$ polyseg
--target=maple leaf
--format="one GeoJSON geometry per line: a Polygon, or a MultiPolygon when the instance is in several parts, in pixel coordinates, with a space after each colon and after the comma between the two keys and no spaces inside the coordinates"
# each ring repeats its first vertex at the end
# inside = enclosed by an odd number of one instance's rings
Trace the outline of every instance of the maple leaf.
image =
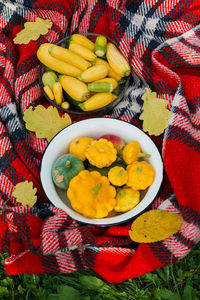
{"type": "Polygon", "coordinates": [[[52,22],[49,20],[45,20],[41,18],[36,18],[35,22],[25,22],[24,25],[24,29],[17,33],[16,37],[13,40],[15,44],[27,44],[31,41],[29,40],[36,40],[41,36],[39,35],[44,35],[48,33],[48,31],[52,26],[52,22]]]}
{"type": "Polygon", "coordinates": [[[143,130],[147,132],[151,135],[159,136],[168,126],[168,120],[171,115],[171,112],[166,108],[168,104],[167,100],[157,98],[155,92],[151,92],[150,88],[145,88],[146,92],[145,93],[142,97],[143,102],[144,101],[142,109],[143,111],[138,119],[143,120],[143,130]]]}
{"type": "Polygon", "coordinates": [[[37,190],[36,188],[33,188],[33,182],[28,182],[26,179],[26,181],[18,183],[14,188],[13,193],[12,191],[12,196],[16,198],[16,201],[20,203],[25,206],[26,205],[28,205],[30,207],[31,207],[35,204],[37,200],[37,196],[34,194],[38,191],[37,190]]]}
{"type": "Polygon", "coordinates": [[[181,227],[183,220],[181,216],[171,213],[167,211],[156,209],[158,210],[151,210],[141,215],[136,219],[132,222],[131,229],[129,232],[130,238],[134,241],[140,243],[151,243],[163,240],[168,237],[179,231],[181,227]]]}
{"type": "Polygon", "coordinates": [[[70,116],[66,113],[61,117],[58,112],[57,108],[52,106],[47,107],[49,108],[45,108],[41,105],[37,105],[33,111],[32,106],[29,108],[25,110],[24,114],[23,119],[26,123],[25,125],[28,130],[35,132],[37,137],[40,138],[45,138],[49,141],[61,130],[65,127],[71,124],[71,120],[70,116]]]}

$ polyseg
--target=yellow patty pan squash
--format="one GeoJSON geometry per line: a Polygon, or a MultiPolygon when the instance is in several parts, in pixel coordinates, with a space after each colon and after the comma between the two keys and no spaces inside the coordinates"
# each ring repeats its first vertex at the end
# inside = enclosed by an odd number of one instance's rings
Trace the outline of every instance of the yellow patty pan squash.
{"type": "Polygon", "coordinates": [[[111,183],[112,184],[116,186],[122,186],[127,183],[128,177],[127,172],[123,167],[119,166],[115,166],[110,169],[108,173],[108,177],[111,183]]]}
{"type": "Polygon", "coordinates": [[[117,201],[115,208],[114,208],[116,212],[126,212],[132,209],[139,203],[140,199],[140,192],[132,189],[133,188],[127,187],[125,187],[118,190],[117,193],[116,199],[117,201]]]}
{"type": "Polygon", "coordinates": [[[116,197],[116,189],[112,186],[111,186],[109,181],[106,176],[102,176],[99,172],[95,171],[91,172],[87,170],[82,171],[76,176],[71,179],[68,190],[67,191],[67,195],[71,203],[73,209],[84,216],[90,218],[103,218],[107,216],[114,208],[116,204],[115,195],[116,197]]]}
{"type": "Polygon", "coordinates": [[[82,160],[83,162],[86,158],[85,153],[86,149],[88,146],[94,139],[89,137],[78,137],[74,139],[73,139],[70,144],[69,147],[69,153],[76,156],[82,160]]]}
{"type": "Polygon", "coordinates": [[[88,146],[85,153],[86,158],[87,158],[91,165],[93,165],[99,168],[107,167],[111,165],[117,158],[117,151],[112,142],[111,142],[106,139],[100,138],[102,139],[92,141],[88,146]]]}
{"type": "Polygon", "coordinates": [[[131,187],[135,190],[144,190],[152,184],[154,180],[155,175],[155,171],[153,167],[150,163],[148,163],[145,161],[136,161],[131,164],[127,166],[127,170],[128,176],[127,186],[131,187]]]}
{"type": "Polygon", "coordinates": [[[135,141],[132,141],[125,145],[124,149],[123,147],[122,155],[123,159],[125,162],[125,163],[129,165],[130,164],[134,162],[134,161],[138,161],[139,158],[146,157],[150,157],[150,155],[145,153],[141,152],[141,148],[139,142],[135,141]]]}

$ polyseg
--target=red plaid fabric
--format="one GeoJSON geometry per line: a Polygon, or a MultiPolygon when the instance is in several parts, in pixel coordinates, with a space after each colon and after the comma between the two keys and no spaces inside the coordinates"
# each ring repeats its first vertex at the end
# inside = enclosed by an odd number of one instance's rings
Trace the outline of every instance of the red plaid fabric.
{"type": "Polygon", "coordinates": [[[109,0],[72,1],[60,0],[50,1],[42,0],[18,1],[0,2],[0,159],[0,205],[6,205],[0,219],[0,252],[9,252],[10,256],[6,259],[5,268],[7,274],[32,273],[66,273],[84,269],[92,269],[109,282],[117,283],[143,274],[169,264],[171,259],[176,261],[186,256],[200,239],[200,182],[200,164],[200,83],[199,79],[200,55],[200,30],[199,1],[187,0],[182,1],[158,0],[113,1],[109,0]],[[65,35],[67,29],[69,33],[80,32],[95,32],[110,36],[117,44],[132,66],[132,78],[130,86],[122,102],[106,117],[113,116],[127,121],[141,128],[139,119],[142,103],[141,96],[148,85],[159,97],[168,100],[172,115],[169,121],[169,126],[161,137],[151,136],[161,152],[165,169],[163,182],[157,198],[151,208],[167,210],[183,216],[184,222],[179,232],[161,242],[149,244],[135,244],[130,239],[128,233],[131,223],[109,227],[84,226],[77,223],[62,210],[52,206],[46,198],[42,189],[39,178],[39,168],[42,155],[47,145],[47,140],[36,138],[35,134],[26,130],[23,121],[23,111],[31,105],[47,104],[41,93],[38,80],[39,61],[35,55],[39,45],[45,42],[55,43],[65,35]],[[49,19],[54,23],[49,33],[26,45],[14,45],[13,39],[27,21],[34,21],[36,17],[49,19]],[[37,190],[38,202],[32,209],[20,206],[11,195],[15,184],[25,180],[32,181],[37,190]]]}

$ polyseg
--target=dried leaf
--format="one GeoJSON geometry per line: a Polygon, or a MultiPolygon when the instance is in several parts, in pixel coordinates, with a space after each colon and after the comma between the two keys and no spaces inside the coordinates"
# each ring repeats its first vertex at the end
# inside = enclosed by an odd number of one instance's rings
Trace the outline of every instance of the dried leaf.
{"type": "Polygon", "coordinates": [[[37,200],[37,196],[34,194],[38,191],[37,190],[36,188],[33,188],[33,182],[28,182],[26,179],[26,181],[18,183],[14,188],[13,193],[12,191],[12,196],[16,198],[16,201],[20,203],[25,206],[26,205],[28,205],[30,207],[31,207],[35,204],[37,200]]]}
{"type": "Polygon", "coordinates": [[[142,109],[143,111],[138,119],[143,120],[143,129],[145,132],[149,132],[150,135],[154,135],[157,136],[161,134],[168,126],[168,120],[171,115],[171,112],[166,108],[168,103],[166,100],[157,98],[155,92],[151,92],[150,88],[146,88],[145,90],[146,90],[145,94],[142,96],[142,100],[144,101],[142,109]]]}
{"type": "Polygon", "coordinates": [[[25,110],[23,119],[26,123],[26,127],[28,130],[36,132],[36,136],[39,138],[45,138],[49,141],[61,130],[65,127],[71,124],[71,120],[70,116],[66,113],[61,117],[58,112],[57,108],[52,106],[50,106],[46,108],[41,105],[37,105],[33,111],[32,107],[31,107],[25,110]]]}
{"type": "Polygon", "coordinates": [[[167,238],[177,232],[178,232],[182,224],[183,220],[181,216],[171,213],[167,211],[156,209],[158,210],[151,210],[141,215],[136,219],[132,222],[131,229],[129,232],[130,238],[134,241],[140,243],[151,243],[163,240],[167,238]]]}
{"type": "Polygon", "coordinates": [[[41,18],[36,18],[35,22],[28,22],[24,23],[24,29],[21,30],[16,36],[13,40],[15,44],[27,44],[31,41],[29,40],[36,40],[41,36],[39,35],[44,35],[48,33],[48,31],[52,26],[52,22],[49,20],[45,20],[41,18]]]}

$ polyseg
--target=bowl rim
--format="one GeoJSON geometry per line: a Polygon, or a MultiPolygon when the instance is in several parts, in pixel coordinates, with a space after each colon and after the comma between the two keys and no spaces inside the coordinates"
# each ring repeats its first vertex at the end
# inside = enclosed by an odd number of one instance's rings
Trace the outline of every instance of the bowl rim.
{"type": "MultiPolygon", "coordinates": [[[[43,87],[42,78],[42,70],[45,66],[44,64],[40,63],[38,75],[39,85],[43,95],[48,102],[55,107],[61,111],[72,115],[75,117],[87,116],[94,115],[92,114],[98,115],[102,114],[106,112],[107,113],[113,109],[120,102],[124,96],[126,91],[128,88],[130,81],[131,73],[130,75],[126,77],[126,80],[120,93],[115,100],[110,103],[107,105],[98,109],[90,111],[82,111],[75,108],[70,109],[65,109],[58,105],[53,101],[49,99],[49,98],[44,91],[43,87]]],[[[59,45],[61,44],[70,38],[71,35],[68,35],[54,44],[59,45]]],[[[77,34],[86,35],[92,35],[97,36],[101,34],[87,32],[89,33],[87,33],[81,32],[77,34]]],[[[114,43],[117,48],[118,48],[117,44],[110,37],[106,36],[107,39],[114,43]]]]}
{"type": "Polygon", "coordinates": [[[163,163],[161,155],[157,147],[151,138],[146,133],[136,126],[125,120],[123,120],[113,117],[96,117],[92,118],[80,120],[71,124],[64,128],[56,134],[48,144],[43,153],[40,162],[39,172],[40,180],[43,190],[46,196],[49,200],[51,204],[52,204],[56,207],[63,209],[70,217],[80,224],[97,226],[104,227],[122,224],[126,223],[134,219],[146,211],[149,207],[154,201],[161,187],[163,179],[163,163]],[[54,204],[52,200],[51,201],[44,187],[43,180],[42,172],[43,168],[43,161],[50,144],[55,141],[57,136],[62,132],[78,124],[82,124],[84,122],[91,122],[94,120],[100,121],[101,120],[105,120],[109,122],[113,120],[126,123],[132,127],[141,134],[147,138],[152,145],[157,154],[157,157],[159,161],[159,172],[160,172],[157,184],[157,188],[153,195],[152,199],[148,203],[142,210],[129,217],[125,219],[120,220],[116,220],[116,218],[119,219],[119,217],[126,214],[130,214],[131,211],[135,209],[135,208],[129,211],[113,217],[97,219],[91,219],[83,216],[79,214],[69,207],[63,203],[60,198],[61,205],[54,204]],[[108,223],[105,223],[107,219],[108,223]],[[76,215],[78,217],[73,217],[76,215]]]}

